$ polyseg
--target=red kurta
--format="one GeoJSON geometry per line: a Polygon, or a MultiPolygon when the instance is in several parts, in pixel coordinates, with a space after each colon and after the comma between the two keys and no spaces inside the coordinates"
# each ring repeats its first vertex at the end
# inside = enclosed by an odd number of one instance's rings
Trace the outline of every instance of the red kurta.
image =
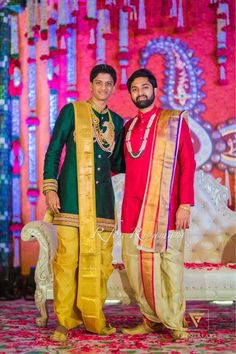
{"type": "MultiPolygon", "coordinates": [[[[121,231],[124,233],[132,233],[136,228],[142,203],[146,185],[148,171],[155,124],[155,120],[154,119],[148,138],[145,150],[139,158],[133,159],[127,150],[126,143],[124,146],[124,151],[126,166],[126,171],[124,197],[122,207],[122,214],[121,231]]],[[[195,166],[194,153],[188,126],[184,119],[183,119],[180,137],[178,154],[171,198],[170,226],[169,230],[175,230],[175,218],[176,212],[180,204],[194,204],[194,178],[195,166]]],[[[137,153],[141,146],[146,127],[151,116],[156,112],[158,117],[160,110],[155,107],[152,110],[146,113],[138,112],[138,119],[131,133],[131,140],[132,152],[137,153]]],[[[132,121],[131,119],[125,126],[125,136],[132,121]]]]}

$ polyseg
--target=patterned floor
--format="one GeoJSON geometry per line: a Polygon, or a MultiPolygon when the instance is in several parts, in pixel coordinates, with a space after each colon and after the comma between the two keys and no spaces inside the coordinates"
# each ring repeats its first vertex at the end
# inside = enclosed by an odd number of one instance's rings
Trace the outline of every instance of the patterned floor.
{"type": "Polygon", "coordinates": [[[214,353],[227,354],[236,352],[235,329],[236,325],[235,314],[235,304],[227,305],[220,305],[204,302],[189,302],[187,305],[186,318],[188,323],[191,336],[189,342],[178,341],[174,342],[171,338],[167,330],[159,333],[137,336],[126,336],[119,332],[123,326],[131,327],[140,322],[141,318],[137,306],[118,305],[112,306],[106,306],[105,310],[107,317],[113,326],[117,327],[118,332],[114,335],[110,336],[99,336],[87,333],[83,327],[77,330],[71,331],[68,342],[62,345],[59,345],[50,341],[49,337],[55,325],[55,319],[52,308],[52,303],[49,303],[49,310],[50,314],[49,323],[47,328],[37,328],[35,324],[35,319],[38,313],[33,301],[17,300],[12,302],[0,301],[0,353],[23,353],[27,354],[56,353],[68,353],[72,354],[81,353],[110,353],[114,354],[135,353],[142,354],[151,353],[155,354],[164,353],[178,354],[179,353],[214,353]]]}

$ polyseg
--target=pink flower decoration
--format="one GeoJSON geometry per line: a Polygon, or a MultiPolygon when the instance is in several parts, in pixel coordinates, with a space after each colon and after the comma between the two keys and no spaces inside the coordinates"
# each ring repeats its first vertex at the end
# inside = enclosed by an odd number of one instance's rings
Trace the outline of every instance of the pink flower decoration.
{"type": "Polygon", "coordinates": [[[39,194],[39,190],[35,189],[31,188],[33,189],[28,189],[27,194],[27,196],[34,197],[38,198],[36,197],[38,197],[40,193],[39,194]]]}
{"type": "Polygon", "coordinates": [[[47,22],[47,23],[49,26],[52,25],[56,24],[56,20],[53,18],[49,18],[47,22]]]}
{"type": "Polygon", "coordinates": [[[47,40],[48,38],[48,30],[47,29],[43,29],[40,33],[42,41],[43,40],[47,40]]]}
{"type": "Polygon", "coordinates": [[[27,125],[33,125],[38,126],[40,123],[39,119],[36,117],[28,117],[26,120],[27,125]]]}

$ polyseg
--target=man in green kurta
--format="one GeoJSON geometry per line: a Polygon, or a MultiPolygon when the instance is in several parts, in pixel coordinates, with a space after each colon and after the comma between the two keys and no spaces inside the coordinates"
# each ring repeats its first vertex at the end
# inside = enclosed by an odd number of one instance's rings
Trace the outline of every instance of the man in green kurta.
{"type": "Polygon", "coordinates": [[[49,212],[52,216],[52,223],[57,225],[58,247],[53,263],[54,279],[54,307],[58,322],[56,329],[50,339],[60,341],[66,340],[68,330],[83,323],[88,331],[100,334],[112,334],[116,329],[108,326],[102,309],[106,296],[106,287],[107,281],[112,271],[112,232],[115,226],[114,195],[111,179],[111,172],[118,173],[124,171],[123,160],[123,119],[107,108],[107,101],[113,92],[116,81],[116,71],[109,65],[102,64],[94,67],[90,74],[91,98],[85,102],[70,103],[63,107],[56,122],[48,149],[46,154],[44,168],[44,184],[43,188],[49,212]],[[59,167],[62,150],[66,145],[66,152],[63,164],[59,173],[59,167]]]}

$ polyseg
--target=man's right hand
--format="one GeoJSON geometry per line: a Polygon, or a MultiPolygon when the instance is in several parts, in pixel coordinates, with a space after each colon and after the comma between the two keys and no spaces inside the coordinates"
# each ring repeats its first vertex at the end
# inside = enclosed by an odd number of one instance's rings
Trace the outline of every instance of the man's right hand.
{"type": "Polygon", "coordinates": [[[51,210],[56,214],[58,214],[60,211],[60,201],[58,195],[55,191],[47,191],[46,194],[46,204],[50,209],[51,210]]]}

